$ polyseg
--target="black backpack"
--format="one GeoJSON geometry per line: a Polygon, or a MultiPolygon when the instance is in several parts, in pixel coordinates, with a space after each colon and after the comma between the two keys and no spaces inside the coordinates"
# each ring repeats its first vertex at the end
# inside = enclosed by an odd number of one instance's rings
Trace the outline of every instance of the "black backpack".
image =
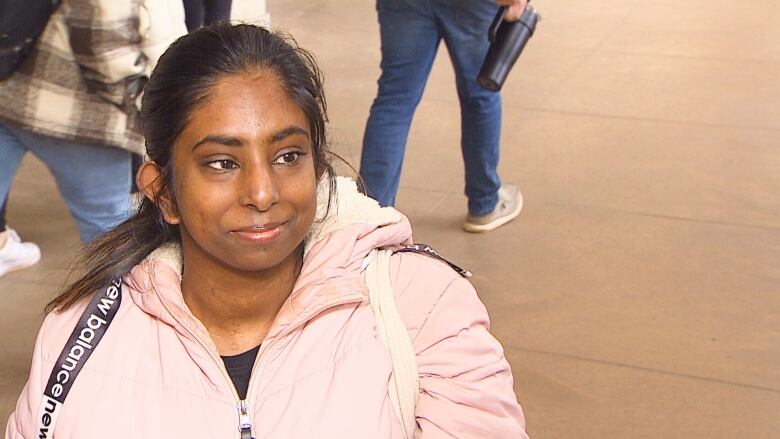
{"type": "Polygon", "coordinates": [[[62,0],[0,0],[0,80],[5,79],[11,75],[28,56],[39,36],[45,27],[51,15],[60,4],[62,0]]]}

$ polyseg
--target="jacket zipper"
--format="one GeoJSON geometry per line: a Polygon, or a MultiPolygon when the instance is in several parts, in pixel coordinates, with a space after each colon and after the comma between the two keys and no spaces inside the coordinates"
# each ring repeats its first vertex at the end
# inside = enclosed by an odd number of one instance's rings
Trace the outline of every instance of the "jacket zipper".
{"type": "MultiPolygon", "coordinates": [[[[238,422],[238,430],[240,434],[240,439],[255,439],[254,430],[251,418],[249,414],[249,397],[256,374],[255,371],[259,362],[260,355],[266,346],[264,342],[257,356],[250,379],[247,396],[244,400],[240,399],[238,392],[223,363],[217,358],[215,358],[213,353],[206,344],[185,325],[181,323],[162,298],[159,299],[165,309],[187,332],[195,340],[196,340],[207,353],[211,359],[217,363],[221,372],[233,394],[238,412],[239,417],[238,422]]],[[[158,291],[158,298],[160,296],[158,291]]]]}
{"type": "MultiPolygon", "coordinates": [[[[257,377],[261,356],[263,352],[267,350],[269,343],[263,343],[256,357],[250,377],[247,394],[245,399],[241,400],[236,389],[223,363],[219,358],[215,358],[214,354],[203,341],[178,319],[168,306],[155,287],[154,289],[163,307],[189,334],[192,338],[196,340],[218,366],[221,372],[233,394],[238,412],[239,417],[238,424],[238,430],[240,433],[240,439],[256,439],[251,417],[249,413],[250,406],[248,401],[251,401],[250,395],[257,377]]],[[[354,302],[354,298],[345,299],[329,304],[328,308],[344,304],[354,302]]]]}
{"type": "MultiPolygon", "coordinates": [[[[240,439],[256,439],[251,417],[249,413],[250,406],[249,401],[251,401],[250,396],[256,380],[260,373],[258,373],[261,356],[266,349],[270,342],[262,344],[254,363],[248,385],[246,398],[238,401],[237,407],[239,416],[239,422],[238,429],[240,433],[240,439]]],[[[234,391],[237,399],[239,398],[237,391],[228,376],[229,382],[234,391]]],[[[223,364],[221,369],[225,370],[223,374],[227,374],[223,364]]]]}
{"type": "Polygon", "coordinates": [[[239,401],[238,405],[239,417],[239,425],[240,439],[255,439],[252,422],[248,412],[249,408],[249,405],[246,399],[239,401]]]}

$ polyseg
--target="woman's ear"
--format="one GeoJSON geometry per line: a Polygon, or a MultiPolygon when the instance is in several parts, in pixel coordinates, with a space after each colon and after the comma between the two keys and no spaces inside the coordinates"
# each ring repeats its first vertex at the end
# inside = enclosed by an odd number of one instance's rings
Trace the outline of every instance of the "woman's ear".
{"type": "Polygon", "coordinates": [[[164,182],[162,169],[154,162],[146,161],[139,169],[136,176],[136,183],[138,188],[145,196],[148,199],[160,209],[166,222],[172,224],[180,224],[180,218],[175,208],[175,204],[171,196],[171,192],[164,187],[164,182]]]}

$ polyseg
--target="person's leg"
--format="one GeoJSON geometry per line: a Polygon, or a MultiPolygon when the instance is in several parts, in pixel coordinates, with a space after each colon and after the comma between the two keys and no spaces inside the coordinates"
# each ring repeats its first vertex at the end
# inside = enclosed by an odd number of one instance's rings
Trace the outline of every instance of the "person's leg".
{"type": "Polygon", "coordinates": [[[132,153],[115,147],[81,144],[39,135],[25,131],[17,130],[17,135],[31,151],[46,164],[54,176],[60,191],[78,227],[81,241],[85,243],[93,240],[127,218],[132,210],[130,201],[132,153]]]}
{"type": "Polygon", "coordinates": [[[381,64],[382,72],[378,82],[378,93],[371,108],[363,140],[360,174],[370,195],[379,201],[382,206],[394,205],[399,183],[405,148],[412,117],[422,95],[440,40],[439,30],[431,14],[429,0],[377,0],[377,7],[380,29],[382,59],[381,64]]]}
{"type": "Polygon", "coordinates": [[[17,170],[26,151],[24,144],[19,140],[10,128],[0,122],[0,202],[3,206],[1,224],[0,231],[4,230],[5,222],[5,207],[12,182],[17,170]]]}
{"type": "Polygon", "coordinates": [[[189,32],[191,32],[203,26],[204,24],[204,0],[183,0],[185,15],[185,23],[189,32]]]}
{"type": "Polygon", "coordinates": [[[232,0],[204,0],[204,10],[205,10],[203,22],[204,25],[208,25],[222,20],[226,20],[230,19],[232,0]]]}
{"type": "Polygon", "coordinates": [[[499,146],[501,126],[501,101],[499,93],[482,89],[475,81],[489,47],[487,32],[498,8],[493,0],[436,0],[436,11],[441,23],[443,36],[455,69],[457,88],[461,109],[462,129],[461,146],[465,170],[465,193],[468,198],[468,210],[471,215],[483,215],[492,212],[498,203],[498,193],[501,183],[497,170],[499,158],[499,146]]]}
{"type": "MultiPolygon", "coordinates": [[[[0,234],[1,234],[5,231],[6,227],[6,214],[7,200],[7,196],[6,199],[2,201],[2,205],[0,207],[0,234]]],[[[3,238],[0,238],[0,245],[1,247],[4,243],[4,242],[3,238]]]]}
{"type": "Polygon", "coordinates": [[[8,227],[6,223],[6,209],[10,187],[19,165],[26,151],[24,144],[18,138],[11,129],[0,123],[0,206],[0,254],[0,277],[9,272],[19,270],[36,264],[40,259],[40,249],[33,243],[22,242],[14,230],[8,227]]]}

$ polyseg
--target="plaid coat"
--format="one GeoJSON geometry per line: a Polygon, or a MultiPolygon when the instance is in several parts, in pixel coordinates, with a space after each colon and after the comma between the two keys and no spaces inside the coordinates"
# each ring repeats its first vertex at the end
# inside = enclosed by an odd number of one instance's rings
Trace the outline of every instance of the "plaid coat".
{"type": "Polygon", "coordinates": [[[65,0],[62,5],[51,17],[35,48],[19,69],[7,80],[0,82],[0,121],[36,133],[77,142],[112,146],[143,154],[144,144],[136,101],[147,79],[148,60],[142,49],[142,39],[139,16],[141,8],[140,0],[65,0]]]}

